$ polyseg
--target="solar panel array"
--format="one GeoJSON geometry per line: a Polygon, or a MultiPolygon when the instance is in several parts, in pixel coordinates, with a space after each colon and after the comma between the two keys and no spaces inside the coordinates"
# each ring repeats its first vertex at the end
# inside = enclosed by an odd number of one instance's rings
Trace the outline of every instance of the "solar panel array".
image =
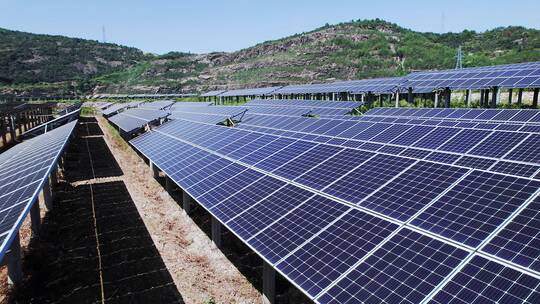
{"type": "MultiPolygon", "coordinates": [[[[466,301],[472,297],[479,300],[538,299],[540,279],[537,259],[540,255],[539,236],[536,226],[540,184],[539,131],[528,129],[529,123],[521,123],[516,130],[498,130],[473,123],[466,126],[429,124],[405,117],[395,117],[393,122],[367,121],[356,119],[319,119],[252,114],[252,120],[245,119],[237,128],[194,122],[187,113],[183,118],[168,123],[131,141],[134,147],[154,163],[230,230],[309,297],[320,303],[379,302],[466,301]],[[498,293],[488,292],[489,288],[499,289],[498,293]]],[[[213,114],[195,113],[194,117],[213,114]]]]}
{"type": "Polygon", "coordinates": [[[23,142],[0,154],[0,260],[4,257],[27,214],[32,206],[36,203],[37,197],[45,181],[49,177],[75,126],[77,121],[73,121],[65,125],[23,142]]]}
{"type": "Polygon", "coordinates": [[[159,101],[149,102],[143,103],[139,105],[139,107],[149,109],[160,110],[164,110],[170,107],[174,104],[175,104],[175,101],[171,100],[157,100],[159,101]]]}
{"type": "Polygon", "coordinates": [[[357,101],[331,101],[309,100],[285,99],[254,99],[247,102],[245,106],[251,107],[256,106],[262,106],[266,107],[271,106],[282,107],[305,108],[321,108],[344,109],[350,109],[359,107],[364,103],[357,101]]]}
{"type": "Polygon", "coordinates": [[[160,110],[156,110],[149,108],[133,108],[124,111],[109,118],[109,121],[114,124],[124,132],[129,133],[142,128],[146,125],[152,122],[157,120],[166,118],[169,114],[168,112],[160,110]]]}
{"type": "Polygon", "coordinates": [[[431,90],[442,88],[459,89],[486,89],[494,87],[507,88],[536,88],[540,87],[540,62],[523,65],[513,65],[497,66],[489,68],[485,67],[479,68],[471,68],[437,71],[417,72],[410,74],[406,77],[407,80],[404,86],[413,88],[413,92],[431,90]]]}
{"type": "Polygon", "coordinates": [[[229,90],[222,93],[218,96],[228,97],[233,96],[261,96],[274,94],[272,93],[281,87],[265,87],[263,88],[239,89],[237,90],[229,90]]]}
{"type": "Polygon", "coordinates": [[[347,92],[353,94],[358,94],[371,92],[374,93],[392,93],[400,90],[400,85],[405,79],[401,77],[393,77],[389,78],[380,78],[359,80],[335,82],[330,83],[299,85],[291,85],[283,87],[275,91],[274,94],[288,95],[293,94],[308,94],[331,93],[347,92]]]}
{"type": "Polygon", "coordinates": [[[290,85],[279,88],[278,87],[255,89],[260,90],[269,89],[265,94],[248,94],[244,93],[253,89],[226,91],[215,95],[213,91],[202,95],[205,96],[233,96],[266,95],[316,94],[337,93],[364,94],[368,93],[379,94],[389,94],[399,92],[406,92],[411,88],[414,93],[430,93],[436,90],[447,88],[454,90],[475,89],[488,89],[493,87],[508,88],[540,88],[540,62],[528,62],[522,63],[448,70],[414,72],[402,77],[380,78],[346,81],[342,81],[330,83],[295,85],[290,85]]]}
{"type": "Polygon", "coordinates": [[[142,102],[140,101],[131,101],[133,102],[120,103],[116,103],[103,110],[102,113],[105,116],[109,116],[113,115],[122,110],[131,108],[139,106],[142,102]]]}

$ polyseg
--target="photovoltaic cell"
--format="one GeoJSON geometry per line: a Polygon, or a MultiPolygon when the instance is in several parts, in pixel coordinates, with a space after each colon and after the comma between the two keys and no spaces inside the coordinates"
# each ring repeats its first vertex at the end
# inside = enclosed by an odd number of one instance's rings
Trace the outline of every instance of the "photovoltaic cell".
{"type": "Polygon", "coordinates": [[[500,161],[489,170],[492,171],[514,175],[526,177],[531,177],[540,167],[540,166],[531,165],[504,161],[500,161]]]}
{"type": "Polygon", "coordinates": [[[469,170],[440,164],[424,162],[419,162],[400,175],[394,180],[375,193],[360,204],[362,206],[372,210],[386,215],[401,221],[406,221],[450,186],[469,170]]]}
{"type": "Polygon", "coordinates": [[[535,181],[486,172],[473,171],[432,205],[411,222],[412,224],[422,228],[470,246],[476,247],[507,218],[540,187],[540,181],[535,181]]]}
{"type": "Polygon", "coordinates": [[[496,160],[483,158],[467,156],[462,156],[459,160],[455,162],[455,165],[478,169],[488,169],[492,164],[496,162],[496,160]]]}
{"type": "Polygon", "coordinates": [[[270,172],[298,156],[303,153],[315,147],[317,144],[309,142],[301,141],[297,141],[276,153],[269,156],[260,162],[255,164],[256,167],[270,172]]]}
{"type": "Polygon", "coordinates": [[[403,229],[383,245],[318,299],[320,303],[419,303],[467,256],[467,252],[437,240],[407,229],[403,229]]]}
{"type": "Polygon", "coordinates": [[[445,285],[443,289],[436,294],[430,303],[449,304],[461,304],[502,303],[527,303],[529,304],[540,303],[540,280],[533,277],[479,256],[474,256],[472,260],[450,281],[445,285]]]}
{"type": "Polygon", "coordinates": [[[527,268],[540,272],[540,197],[538,197],[524,209],[482,249],[484,251],[527,268]]]}
{"type": "Polygon", "coordinates": [[[396,229],[397,225],[357,210],[353,209],[276,266],[279,269],[298,284],[311,296],[315,296],[349,269],[360,259],[381,242],[396,229]]]}
{"type": "Polygon", "coordinates": [[[415,161],[395,156],[381,155],[377,155],[322,191],[350,202],[357,203],[386,182],[397,175],[415,161]]]}
{"type": "Polygon", "coordinates": [[[316,195],[300,206],[273,224],[269,226],[263,231],[252,238],[249,242],[253,247],[272,263],[278,262],[281,258],[292,251],[309,238],[322,229],[339,216],[346,212],[350,207],[332,200],[316,195]]]}

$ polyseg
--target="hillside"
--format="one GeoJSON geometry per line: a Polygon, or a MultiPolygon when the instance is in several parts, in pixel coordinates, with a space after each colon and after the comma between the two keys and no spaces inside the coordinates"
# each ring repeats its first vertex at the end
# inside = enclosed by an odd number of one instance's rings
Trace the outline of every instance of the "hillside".
{"type": "MultiPolygon", "coordinates": [[[[313,31],[259,44],[249,48],[230,53],[190,54],[174,52],[159,56],[145,56],[135,50],[116,46],[94,43],[96,50],[90,49],[83,53],[87,60],[98,61],[96,51],[103,48],[125,60],[116,67],[108,66],[115,71],[108,73],[101,73],[105,68],[93,73],[84,74],[85,68],[63,76],[63,81],[70,78],[79,80],[79,90],[115,93],[138,92],[191,92],[222,88],[233,88],[329,81],[337,79],[352,79],[401,75],[413,70],[423,69],[450,68],[454,66],[456,49],[460,44],[464,52],[464,66],[472,66],[540,60],[540,31],[521,27],[498,28],[482,33],[471,31],[443,34],[415,32],[381,20],[368,20],[326,25],[313,31]],[[83,76],[98,75],[91,78],[83,76]]],[[[68,60],[64,64],[71,67],[75,64],[68,60]]],[[[80,39],[72,39],[84,43],[80,39]]]]}
{"type": "Polygon", "coordinates": [[[146,58],[142,51],[137,49],[108,43],[100,43],[96,41],[48,35],[40,35],[0,29],[0,83],[7,84],[30,84],[42,82],[47,82],[51,83],[87,79],[117,70],[126,68],[146,58]]]}

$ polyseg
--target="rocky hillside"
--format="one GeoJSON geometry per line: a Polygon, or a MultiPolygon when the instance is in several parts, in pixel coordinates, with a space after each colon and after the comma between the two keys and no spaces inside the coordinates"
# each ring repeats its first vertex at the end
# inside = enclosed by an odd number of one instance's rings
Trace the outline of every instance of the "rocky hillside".
{"type": "Polygon", "coordinates": [[[124,61],[127,68],[85,79],[78,88],[85,91],[117,93],[136,92],[193,92],[224,88],[234,88],[330,81],[338,79],[352,79],[402,75],[412,70],[424,69],[449,68],[454,67],[456,48],[461,45],[464,52],[464,66],[472,66],[540,60],[540,31],[521,27],[499,28],[481,33],[470,31],[442,34],[415,32],[381,20],[351,22],[334,25],[327,25],[313,31],[259,44],[249,48],[229,53],[191,54],[173,52],[160,56],[144,56],[140,53],[140,58],[124,61]]]}

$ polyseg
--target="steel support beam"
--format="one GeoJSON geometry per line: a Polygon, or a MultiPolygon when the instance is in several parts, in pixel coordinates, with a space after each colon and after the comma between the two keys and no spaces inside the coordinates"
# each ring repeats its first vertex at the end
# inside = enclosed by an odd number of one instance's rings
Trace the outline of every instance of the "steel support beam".
{"type": "Polygon", "coordinates": [[[267,262],[263,261],[263,279],[262,302],[264,304],[275,304],[275,287],[276,281],[275,270],[267,262]]]}
{"type": "Polygon", "coordinates": [[[30,211],[31,221],[31,225],[32,237],[37,237],[39,234],[40,227],[41,221],[40,212],[39,201],[35,201],[30,211]]]}
{"type": "Polygon", "coordinates": [[[217,248],[221,248],[222,244],[222,226],[218,219],[213,216],[211,218],[211,231],[212,241],[215,245],[217,248]]]}
{"type": "Polygon", "coordinates": [[[491,102],[490,104],[490,108],[497,108],[498,99],[499,95],[499,87],[493,87],[492,94],[491,102]]]}
{"type": "Polygon", "coordinates": [[[191,210],[191,198],[189,194],[186,191],[182,190],[182,201],[184,212],[187,214],[189,214],[191,210]]]}
{"type": "Polygon", "coordinates": [[[512,105],[513,94],[513,90],[511,89],[509,89],[508,92],[508,104],[511,105],[512,105]]]}
{"type": "Polygon", "coordinates": [[[533,94],[533,98],[532,107],[535,109],[539,108],[538,107],[539,92],[540,90],[539,88],[535,88],[533,94]]]}
{"type": "Polygon", "coordinates": [[[522,104],[523,89],[519,89],[518,92],[518,97],[517,102],[518,106],[521,106],[522,104]]]}
{"type": "Polygon", "coordinates": [[[21,256],[20,239],[19,232],[17,232],[12,242],[9,250],[4,257],[6,261],[8,272],[8,285],[12,286],[22,281],[23,277],[21,256]]]}
{"type": "Polygon", "coordinates": [[[44,205],[45,205],[47,210],[50,211],[53,209],[52,194],[49,177],[48,179],[47,177],[46,179],[41,192],[41,196],[40,196],[44,205]]]}
{"type": "Polygon", "coordinates": [[[156,179],[159,177],[159,170],[155,165],[154,163],[150,161],[149,165],[150,167],[152,177],[156,179]]]}

